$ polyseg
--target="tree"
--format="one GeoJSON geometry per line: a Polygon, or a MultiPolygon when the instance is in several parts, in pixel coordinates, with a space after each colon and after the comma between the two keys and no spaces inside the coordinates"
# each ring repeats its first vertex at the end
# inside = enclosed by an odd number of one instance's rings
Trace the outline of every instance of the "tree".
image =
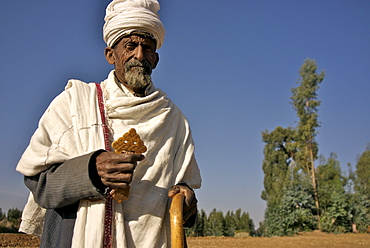
{"type": "Polygon", "coordinates": [[[351,209],[350,207],[352,220],[352,225],[355,226],[355,230],[353,231],[357,231],[365,234],[368,230],[368,226],[370,225],[370,202],[368,198],[367,199],[365,195],[355,193],[354,196],[354,200],[352,205],[351,203],[351,209]]]}
{"type": "Polygon", "coordinates": [[[327,232],[331,232],[340,233],[347,232],[351,230],[350,215],[348,199],[347,199],[345,193],[340,191],[338,192],[333,191],[330,197],[330,206],[324,211],[323,211],[321,220],[322,226],[322,230],[327,232]]]}
{"type": "Polygon", "coordinates": [[[284,194],[280,205],[274,208],[267,208],[265,213],[264,230],[264,236],[280,236],[296,234],[300,231],[311,231],[316,221],[313,216],[313,211],[314,202],[312,198],[312,191],[310,185],[306,183],[307,179],[306,175],[291,168],[290,170],[292,179],[289,184],[286,185],[283,190],[284,194]]]}
{"type": "Polygon", "coordinates": [[[356,165],[356,178],[357,178],[355,186],[356,191],[358,191],[365,195],[369,200],[370,198],[370,146],[369,144],[366,150],[365,150],[358,160],[357,164],[356,165]]]}
{"type": "Polygon", "coordinates": [[[325,211],[331,206],[332,202],[332,195],[337,192],[344,195],[345,191],[345,187],[348,179],[342,175],[340,164],[335,153],[332,153],[327,161],[323,156],[320,160],[322,164],[316,168],[317,174],[316,172],[318,189],[318,195],[320,200],[321,210],[325,211]]]}
{"type": "Polygon", "coordinates": [[[366,232],[367,228],[370,224],[370,143],[366,149],[363,153],[359,158],[356,165],[356,170],[353,174],[354,188],[354,193],[352,199],[352,209],[351,207],[353,217],[352,219],[353,225],[357,226],[359,232],[366,232]]]}
{"type": "Polygon", "coordinates": [[[2,211],[2,208],[0,208],[0,221],[6,218],[6,214],[2,211]]]}
{"type": "Polygon", "coordinates": [[[317,211],[318,223],[318,229],[321,229],[320,224],[320,216],[319,211],[320,207],[317,189],[317,185],[315,171],[315,160],[317,159],[318,145],[315,139],[317,132],[317,128],[320,126],[318,120],[318,108],[322,102],[317,99],[317,92],[320,84],[324,79],[324,71],[319,74],[316,73],[317,67],[315,60],[306,59],[300,70],[300,77],[296,83],[300,85],[292,90],[293,94],[291,98],[293,107],[296,111],[299,121],[296,130],[296,137],[294,138],[295,142],[291,144],[290,151],[292,151],[294,160],[306,173],[310,175],[313,189],[314,199],[317,211]]]}
{"type": "Polygon", "coordinates": [[[22,212],[16,208],[9,209],[6,217],[4,211],[3,213],[1,207],[0,210],[0,220],[3,220],[0,226],[0,233],[14,233],[18,232],[19,227],[20,223],[21,214],[22,212]]]}
{"type": "Polygon", "coordinates": [[[283,195],[283,189],[286,184],[287,174],[290,162],[291,154],[287,149],[286,146],[293,141],[295,131],[291,128],[283,128],[279,126],[269,133],[266,129],[262,134],[262,139],[265,143],[264,152],[263,168],[264,174],[264,190],[261,196],[262,199],[267,201],[267,208],[272,207],[273,208],[277,206],[281,203],[281,199],[283,195]]]}
{"type": "Polygon", "coordinates": [[[324,79],[324,72],[316,74],[317,66],[314,60],[306,59],[299,72],[300,77],[296,83],[300,85],[292,90],[291,104],[296,111],[299,119],[296,127],[283,128],[279,126],[273,131],[269,133],[267,130],[262,133],[262,138],[265,143],[264,151],[263,170],[265,175],[264,180],[264,190],[262,193],[261,198],[267,201],[267,206],[264,226],[270,235],[282,235],[300,229],[308,225],[306,219],[299,214],[307,214],[311,219],[309,223],[317,223],[320,230],[320,208],[315,170],[315,160],[317,159],[318,145],[315,139],[319,125],[317,112],[321,102],[317,98],[317,92],[319,85],[324,79]],[[315,207],[291,209],[291,202],[297,202],[309,192],[312,193],[315,207]],[[278,223],[283,222],[287,230],[282,230],[278,223]],[[306,178],[310,178],[310,186],[306,184],[306,178]],[[312,218],[313,211],[317,215],[316,219],[312,218]],[[283,221],[280,216],[285,216],[283,221]]]}
{"type": "Polygon", "coordinates": [[[240,219],[241,226],[237,227],[237,229],[242,231],[247,232],[252,236],[256,235],[255,234],[255,228],[253,220],[250,217],[249,213],[246,213],[244,211],[240,219]]]}
{"type": "Polygon", "coordinates": [[[351,230],[350,215],[350,207],[348,195],[344,190],[348,180],[342,173],[339,161],[338,162],[336,154],[332,153],[327,161],[321,156],[321,165],[318,166],[316,170],[319,197],[322,216],[321,221],[322,230],[329,232],[346,232],[351,230]]]}
{"type": "Polygon", "coordinates": [[[208,236],[222,236],[224,232],[224,219],[222,211],[218,211],[215,209],[213,209],[209,215],[208,219],[207,223],[208,222],[206,234],[208,236]]]}
{"type": "Polygon", "coordinates": [[[186,236],[191,237],[201,237],[205,236],[205,232],[207,220],[207,216],[204,210],[203,209],[199,212],[198,210],[196,221],[194,226],[190,228],[185,230],[186,236]]]}
{"type": "Polygon", "coordinates": [[[235,214],[234,216],[235,222],[235,226],[236,232],[246,232],[250,234],[251,236],[254,235],[254,224],[252,219],[250,218],[249,213],[245,212],[242,212],[241,208],[237,209],[235,214]]]}
{"type": "Polygon", "coordinates": [[[17,227],[20,223],[21,215],[22,215],[22,211],[21,211],[17,208],[12,208],[8,210],[7,217],[8,221],[16,225],[17,227]]]}
{"type": "Polygon", "coordinates": [[[223,235],[229,237],[233,237],[236,230],[237,230],[236,223],[235,215],[234,215],[233,211],[228,211],[225,216],[224,219],[224,228],[223,235]]]}

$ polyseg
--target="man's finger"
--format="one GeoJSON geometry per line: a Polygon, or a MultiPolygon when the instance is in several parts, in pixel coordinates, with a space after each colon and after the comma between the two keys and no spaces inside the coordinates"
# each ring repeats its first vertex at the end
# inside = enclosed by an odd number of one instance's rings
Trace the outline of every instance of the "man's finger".
{"type": "Polygon", "coordinates": [[[171,198],[175,196],[176,194],[180,193],[180,188],[177,186],[173,186],[168,192],[168,197],[172,197],[171,198]]]}

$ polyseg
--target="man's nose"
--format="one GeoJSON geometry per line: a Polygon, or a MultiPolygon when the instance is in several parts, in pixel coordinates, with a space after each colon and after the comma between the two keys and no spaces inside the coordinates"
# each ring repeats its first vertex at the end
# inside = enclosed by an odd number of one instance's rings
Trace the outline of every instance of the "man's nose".
{"type": "Polygon", "coordinates": [[[134,58],[138,60],[139,61],[145,60],[143,59],[145,58],[144,55],[143,47],[139,45],[135,48],[135,51],[134,58]]]}

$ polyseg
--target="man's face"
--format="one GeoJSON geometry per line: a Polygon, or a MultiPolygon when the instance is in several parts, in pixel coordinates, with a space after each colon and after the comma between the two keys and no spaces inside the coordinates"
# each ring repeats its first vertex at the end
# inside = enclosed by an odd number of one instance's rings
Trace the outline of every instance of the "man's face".
{"type": "Polygon", "coordinates": [[[115,65],[115,74],[120,83],[125,84],[136,92],[140,93],[144,92],[146,88],[151,82],[151,78],[150,76],[152,71],[157,65],[159,58],[155,48],[156,48],[155,42],[149,38],[147,38],[135,35],[131,35],[131,36],[123,38],[112,48],[106,48],[105,55],[108,62],[115,65]]]}

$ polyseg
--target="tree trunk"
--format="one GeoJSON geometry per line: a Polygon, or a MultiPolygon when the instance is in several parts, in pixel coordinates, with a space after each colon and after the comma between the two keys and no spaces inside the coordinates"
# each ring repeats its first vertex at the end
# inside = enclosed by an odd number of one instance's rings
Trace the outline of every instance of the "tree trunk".
{"type": "Polygon", "coordinates": [[[318,224],[317,226],[318,230],[321,230],[320,213],[320,207],[318,194],[317,187],[315,172],[314,159],[313,152],[312,143],[311,143],[309,148],[311,164],[311,176],[313,188],[315,205],[317,209],[317,218],[318,224]]]}

